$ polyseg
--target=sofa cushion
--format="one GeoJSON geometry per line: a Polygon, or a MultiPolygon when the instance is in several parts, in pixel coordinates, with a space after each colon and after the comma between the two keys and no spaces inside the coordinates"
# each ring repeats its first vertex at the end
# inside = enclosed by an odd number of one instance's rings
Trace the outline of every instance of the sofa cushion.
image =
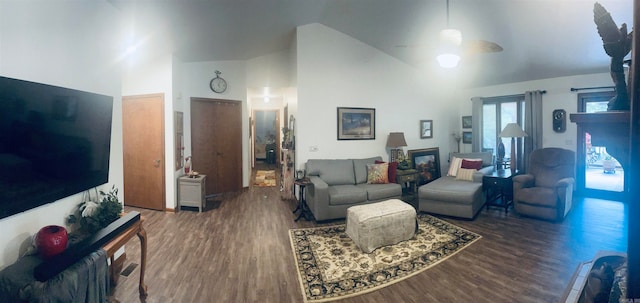
{"type": "MultiPolygon", "coordinates": [[[[306,170],[307,175],[314,176],[318,176],[329,185],[351,185],[355,184],[355,178],[352,160],[340,159],[313,159],[307,161],[306,170]]],[[[366,165],[365,167],[365,183],[366,181],[366,165]]]]}
{"type": "Polygon", "coordinates": [[[367,199],[371,201],[374,200],[378,200],[387,199],[393,197],[397,197],[402,195],[402,188],[399,184],[393,183],[387,184],[360,184],[356,186],[366,191],[367,195],[367,199]]]}
{"type": "Polygon", "coordinates": [[[361,187],[353,185],[338,185],[334,186],[331,186],[328,188],[329,192],[329,205],[340,205],[361,203],[367,201],[367,193],[365,189],[361,187]]]}
{"type": "MultiPolygon", "coordinates": [[[[389,162],[388,171],[388,178],[389,182],[394,183],[396,182],[397,178],[396,179],[397,174],[398,162],[389,162]]],[[[382,163],[386,163],[386,162],[379,160],[375,160],[375,163],[378,164],[382,163]]]]}
{"type": "Polygon", "coordinates": [[[355,184],[367,183],[367,164],[375,164],[375,160],[382,161],[382,158],[378,156],[379,157],[374,157],[362,159],[351,159],[352,163],[351,168],[355,175],[355,184]]]}
{"type": "Polygon", "coordinates": [[[458,180],[469,181],[473,181],[473,174],[478,170],[474,169],[460,168],[457,173],[456,178],[458,180]]]}
{"type": "Polygon", "coordinates": [[[367,170],[368,174],[367,181],[368,184],[384,184],[389,183],[388,176],[388,163],[383,163],[379,164],[367,164],[367,170]]]}
{"type": "Polygon", "coordinates": [[[462,161],[461,168],[468,169],[473,169],[478,170],[482,168],[483,163],[482,159],[463,159],[462,161]]]}
{"type": "Polygon", "coordinates": [[[451,176],[455,177],[457,174],[458,169],[461,167],[462,162],[462,158],[454,157],[453,156],[450,162],[450,165],[447,176],[451,176]]]}
{"type": "Polygon", "coordinates": [[[442,177],[422,186],[418,190],[418,195],[420,199],[426,198],[430,200],[452,202],[450,203],[472,204],[475,196],[477,192],[482,191],[482,183],[478,182],[462,182],[457,180],[453,177],[442,177]]]}
{"type": "Polygon", "coordinates": [[[453,157],[469,159],[481,159],[482,161],[482,165],[483,167],[492,166],[493,164],[493,156],[491,152],[471,152],[469,153],[452,153],[451,156],[453,157]]]}

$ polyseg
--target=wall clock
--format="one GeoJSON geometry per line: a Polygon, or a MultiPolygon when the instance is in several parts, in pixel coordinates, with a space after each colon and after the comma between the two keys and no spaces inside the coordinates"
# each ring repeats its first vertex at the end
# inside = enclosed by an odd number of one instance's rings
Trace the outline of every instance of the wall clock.
{"type": "Polygon", "coordinates": [[[213,92],[218,93],[223,93],[227,88],[227,81],[220,77],[221,72],[217,70],[214,72],[216,73],[216,77],[211,80],[210,83],[210,87],[213,92]]]}

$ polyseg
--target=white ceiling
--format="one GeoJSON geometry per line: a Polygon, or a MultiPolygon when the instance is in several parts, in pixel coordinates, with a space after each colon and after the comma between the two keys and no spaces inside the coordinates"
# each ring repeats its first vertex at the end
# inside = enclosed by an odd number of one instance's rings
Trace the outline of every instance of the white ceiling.
{"type": "MultiPolygon", "coordinates": [[[[244,60],[287,49],[297,26],[313,23],[319,23],[344,33],[417,68],[425,68],[433,65],[435,56],[433,46],[440,30],[446,27],[446,0],[440,0],[199,0],[171,0],[159,1],[109,0],[133,21],[138,35],[162,33],[176,56],[187,62],[204,61],[244,60]],[[397,47],[416,44],[424,47],[397,47]]],[[[593,20],[593,0],[450,0],[450,26],[462,30],[464,41],[480,39],[496,42],[504,48],[504,52],[465,56],[460,64],[465,68],[481,71],[468,85],[479,86],[582,74],[608,72],[610,58],[605,54],[593,20]]],[[[601,4],[609,11],[618,25],[625,22],[631,27],[633,4],[631,0],[599,0],[601,4]]]]}

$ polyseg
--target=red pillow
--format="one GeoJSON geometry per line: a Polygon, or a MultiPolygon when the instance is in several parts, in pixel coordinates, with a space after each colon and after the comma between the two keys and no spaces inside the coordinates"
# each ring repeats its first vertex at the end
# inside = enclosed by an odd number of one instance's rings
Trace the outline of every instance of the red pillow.
{"type": "MultiPolygon", "coordinates": [[[[398,162],[389,162],[388,169],[388,178],[390,183],[396,183],[396,175],[398,164],[398,162]]],[[[377,164],[386,163],[386,162],[378,160],[376,160],[375,163],[377,164]]]]}
{"type": "Polygon", "coordinates": [[[482,160],[477,161],[475,160],[469,160],[463,159],[462,161],[461,168],[470,169],[474,169],[479,170],[481,167],[482,169],[482,160]]]}

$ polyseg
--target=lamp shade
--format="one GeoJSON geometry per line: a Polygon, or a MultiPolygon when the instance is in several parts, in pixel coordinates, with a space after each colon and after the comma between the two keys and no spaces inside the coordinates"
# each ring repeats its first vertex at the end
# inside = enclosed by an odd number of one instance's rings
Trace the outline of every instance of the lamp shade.
{"type": "Polygon", "coordinates": [[[386,146],[388,147],[395,148],[400,147],[407,146],[403,132],[391,132],[388,137],[387,143],[386,146]]]}
{"type": "Polygon", "coordinates": [[[526,132],[524,132],[520,126],[516,123],[510,123],[506,125],[506,126],[499,135],[499,137],[506,137],[510,138],[517,137],[524,137],[528,136],[526,132]]]}

